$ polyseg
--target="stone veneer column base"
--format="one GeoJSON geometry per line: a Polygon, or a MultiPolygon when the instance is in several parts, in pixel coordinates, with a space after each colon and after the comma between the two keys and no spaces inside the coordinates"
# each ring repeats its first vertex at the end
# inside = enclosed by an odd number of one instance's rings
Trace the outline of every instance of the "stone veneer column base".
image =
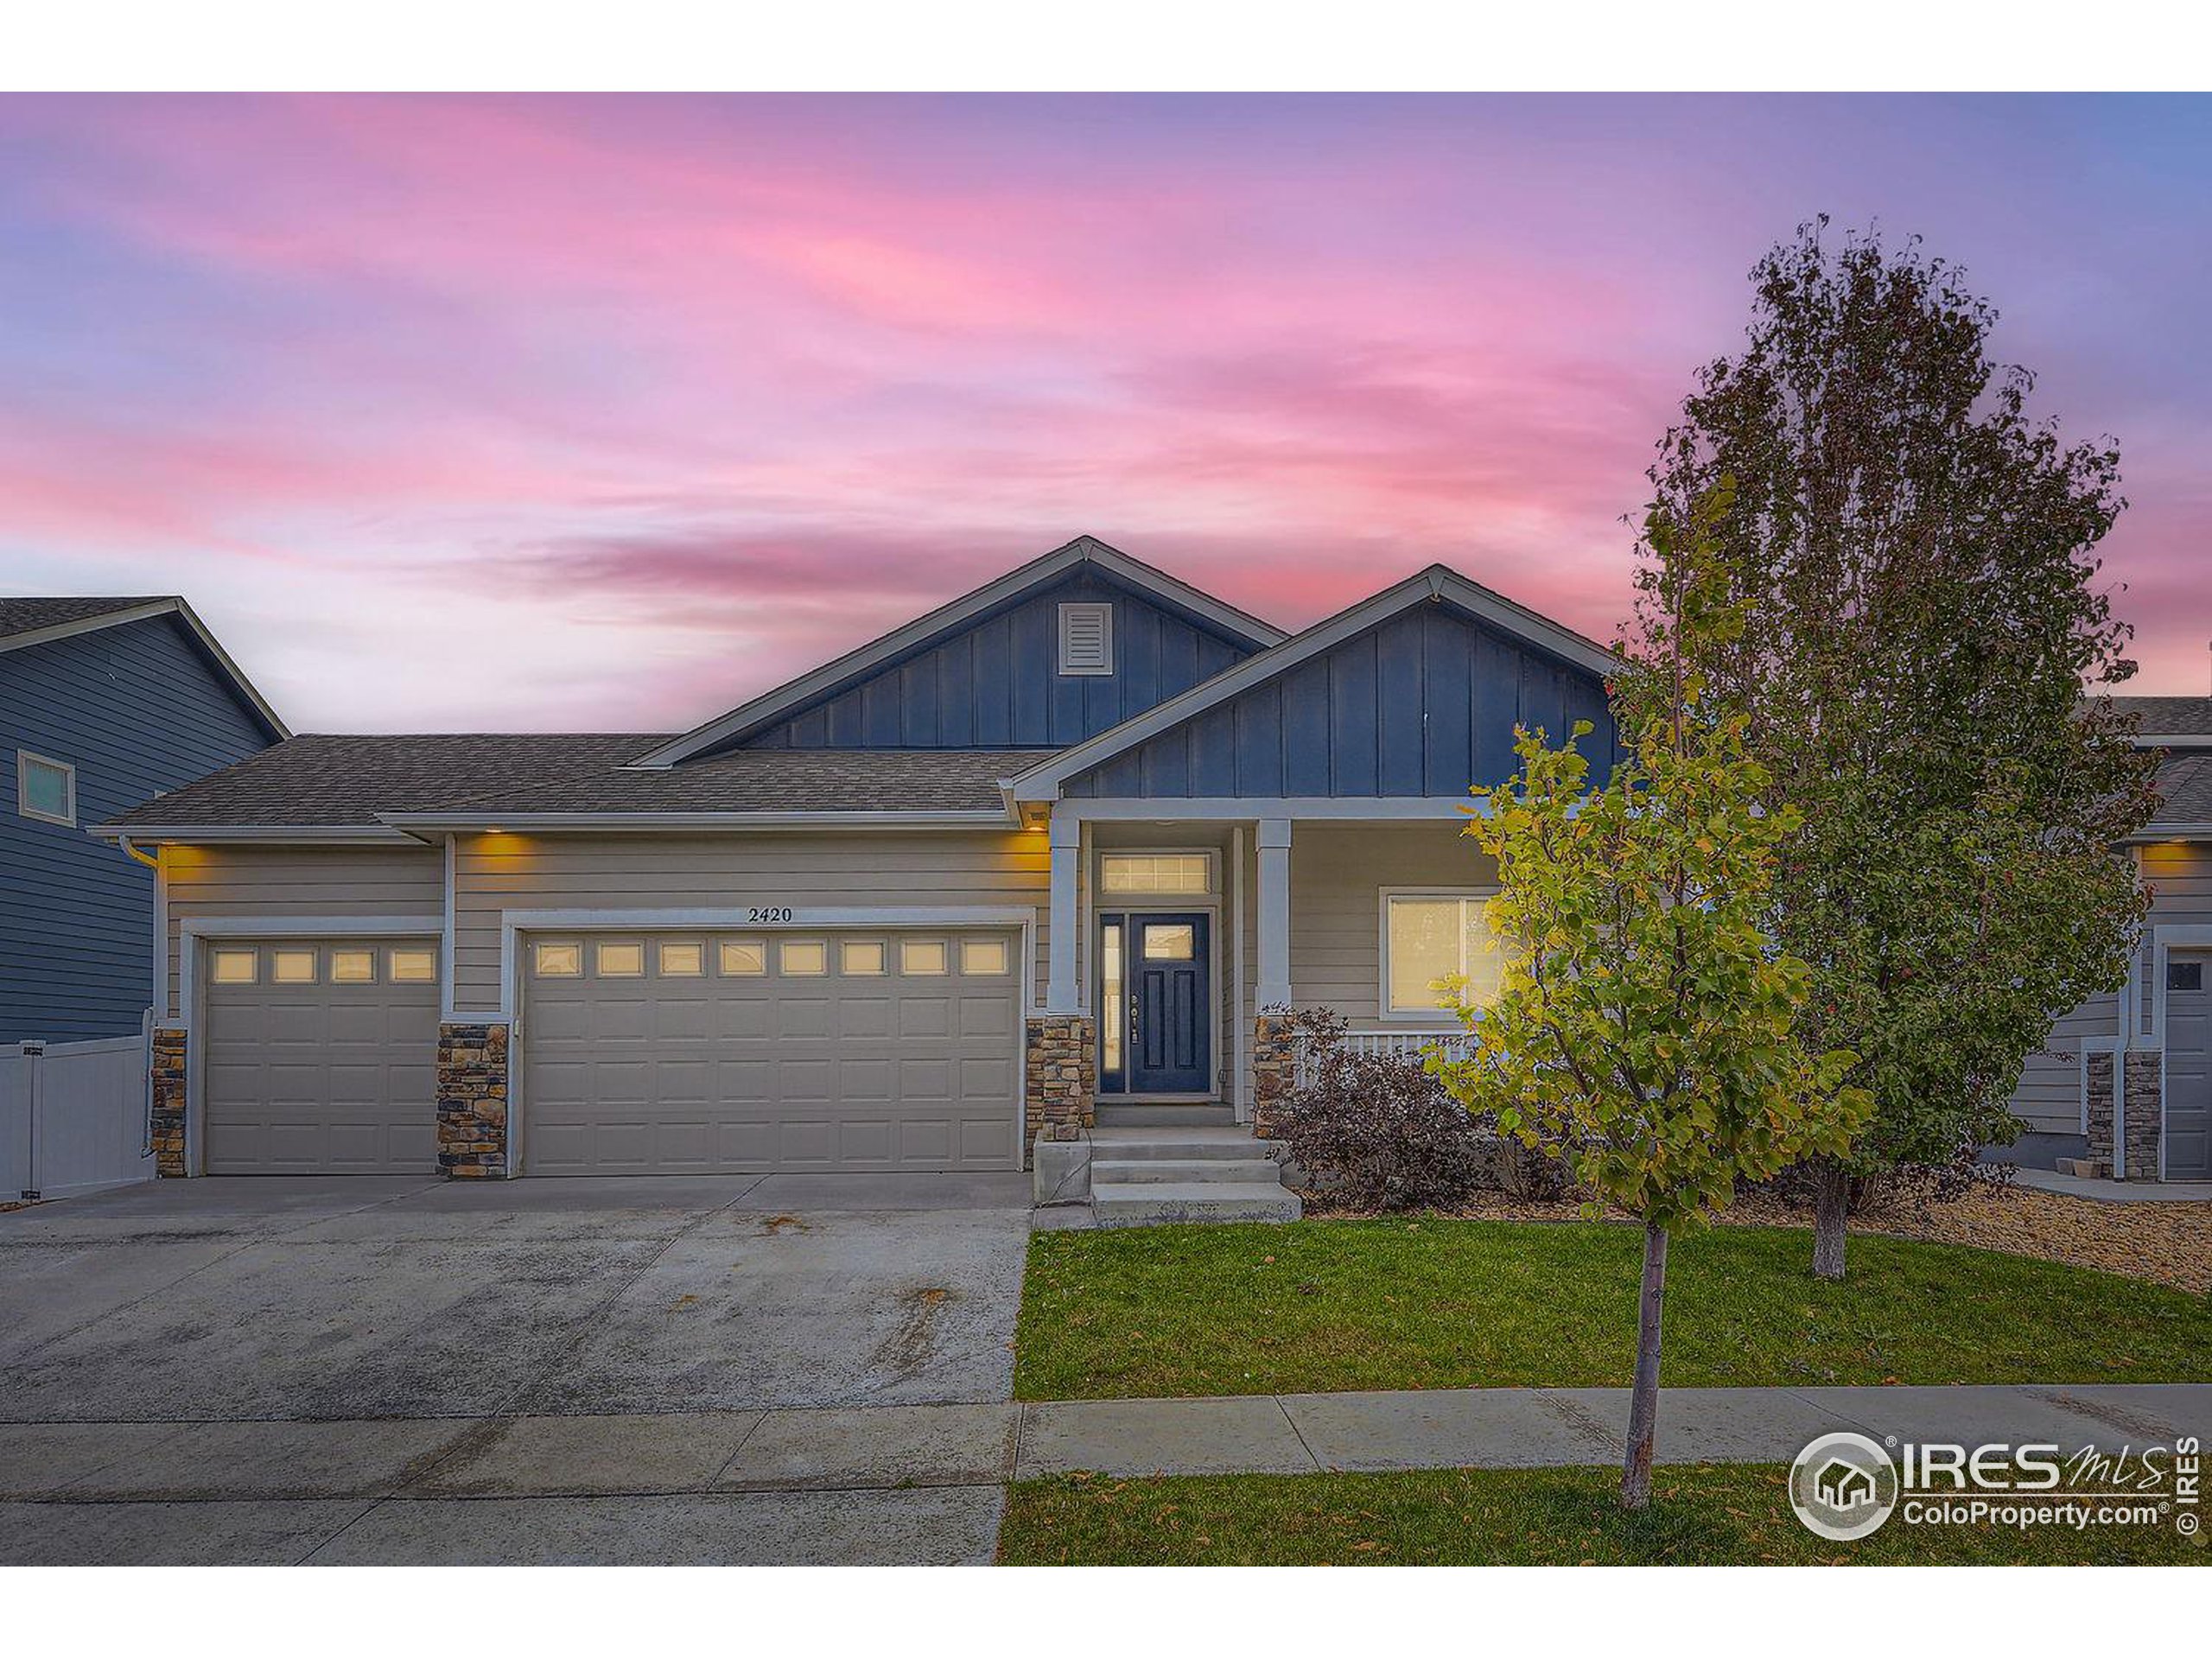
{"type": "Polygon", "coordinates": [[[1075,1141],[1095,1124],[1096,1069],[1093,1020],[1082,1014],[1030,1015],[1026,1021],[1024,1157],[1037,1141],[1075,1141]]]}
{"type": "Polygon", "coordinates": [[[1287,1012],[1262,1012],[1255,1017],[1252,1053],[1253,1122],[1255,1135],[1263,1140],[1277,1138],[1282,1115],[1295,1082],[1296,1048],[1293,1020],[1287,1012]]]}
{"type": "Polygon", "coordinates": [[[439,1029],[437,1071],[437,1159],[442,1173],[454,1179],[502,1179],[507,1174],[508,1094],[510,1028],[504,1023],[442,1024],[439,1029]]]}
{"type": "MultiPolygon", "coordinates": [[[[2158,1181],[2163,1116],[2164,1053],[2154,1050],[2129,1050],[2124,1056],[2125,1178],[2131,1181],[2158,1181]]],[[[2114,1161],[2113,1055],[2093,1051],[2085,1057],[2088,1097],[2088,1147],[2090,1160],[2110,1170],[2114,1161]]]]}
{"type": "Polygon", "coordinates": [[[187,1175],[188,1036],[182,1028],[161,1028],[153,1032],[150,1063],[152,1096],[149,1116],[149,1135],[159,1178],[180,1178],[187,1175]]]}

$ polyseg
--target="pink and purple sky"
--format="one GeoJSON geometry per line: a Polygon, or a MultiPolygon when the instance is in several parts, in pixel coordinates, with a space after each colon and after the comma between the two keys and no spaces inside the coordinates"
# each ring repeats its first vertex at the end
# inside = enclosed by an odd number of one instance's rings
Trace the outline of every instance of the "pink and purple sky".
{"type": "Polygon", "coordinates": [[[0,99],[0,590],[185,593],[297,730],[686,728],[1086,530],[1284,626],[1301,626],[1434,559],[1602,638],[1624,614],[1642,467],[1698,364],[1738,342],[1754,258],[1813,213],[1923,236],[2003,309],[1997,353],[2038,371],[2037,405],[2075,435],[2118,438],[2133,505],[2107,550],[2145,669],[2131,690],[2202,694],[2212,628],[2211,100],[2138,98],[830,98],[0,99]]]}

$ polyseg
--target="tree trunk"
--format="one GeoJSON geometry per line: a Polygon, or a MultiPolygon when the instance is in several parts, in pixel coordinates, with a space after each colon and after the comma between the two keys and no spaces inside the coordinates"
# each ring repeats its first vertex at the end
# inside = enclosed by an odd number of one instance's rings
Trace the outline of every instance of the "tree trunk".
{"type": "Polygon", "coordinates": [[[1820,1280],[1842,1281],[1846,1269],[1846,1226],[1849,1200],[1849,1177],[1847,1170],[1824,1158],[1816,1163],[1815,1175],[1815,1231],[1813,1271],[1820,1280]]]}
{"type": "Polygon", "coordinates": [[[1621,1497],[1623,1508],[1640,1510],[1649,1503],[1655,1446],[1662,1340],[1662,1314],[1669,1236],[1662,1227],[1647,1222],[1638,1312],[1637,1347],[1621,1497]]]}

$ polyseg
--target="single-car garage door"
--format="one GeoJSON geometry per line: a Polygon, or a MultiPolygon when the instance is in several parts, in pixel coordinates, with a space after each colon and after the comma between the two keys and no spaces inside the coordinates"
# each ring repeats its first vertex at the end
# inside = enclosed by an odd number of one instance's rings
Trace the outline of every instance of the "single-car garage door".
{"type": "Polygon", "coordinates": [[[432,940],[219,941],[205,946],[201,1076],[203,1166],[207,1173],[435,1173],[435,1074],[439,1003],[435,944],[432,940]]]}
{"type": "Polygon", "coordinates": [[[985,1170],[1019,1167],[1020,1032],[1017,936],[1009,932],[951,931],[536,936],[525,950],[521,1129],[525,1168],[544,1174],[798,1171],[985,1170]]]}

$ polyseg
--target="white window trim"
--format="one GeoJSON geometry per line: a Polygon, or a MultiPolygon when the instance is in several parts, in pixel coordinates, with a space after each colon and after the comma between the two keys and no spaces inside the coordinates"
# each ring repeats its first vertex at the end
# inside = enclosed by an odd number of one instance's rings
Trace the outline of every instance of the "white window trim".
{"type": "Polygon", "coordinates": [[[78,823],[78,805],[76,772],[73,764],[20,747],[17,751],[18,808],[20,816],[39,821],[74,828],[78,823]],[[60,772],[64,775],[67,803],[65,815],[58,815],[32,807],[28,800],[28,772],[32,765],[46,766],[60,772]]]}
{"type": "Polygon", "coordinates": [[[1114,605],[1109,601],[1063,601],[1058,606],[1057,653],[1058,673],[1065,677],[1109,677],[1115,671],[1114,605]],[[1098,617],[1103,661],[1082,664],[1071,664],[1070,655],[1070,628],[1071,618],[1081,613],[1098,617]]]}
{"type": "Polygon", "coordinates": [[[1449,1009],[1433,1007],[1420,1010],[1397,1009],[1391,1006],[1390,984],[1391,978],[1389,929],[1389,908],[1393,899],[1486,899],[1497,897],[1501,889],[1495,887],[1419,887],[1378,888],[1378,1019],[1407,1025],[1424,1022],[1442,1028],[1456,1018],[1449,1009]]]}

